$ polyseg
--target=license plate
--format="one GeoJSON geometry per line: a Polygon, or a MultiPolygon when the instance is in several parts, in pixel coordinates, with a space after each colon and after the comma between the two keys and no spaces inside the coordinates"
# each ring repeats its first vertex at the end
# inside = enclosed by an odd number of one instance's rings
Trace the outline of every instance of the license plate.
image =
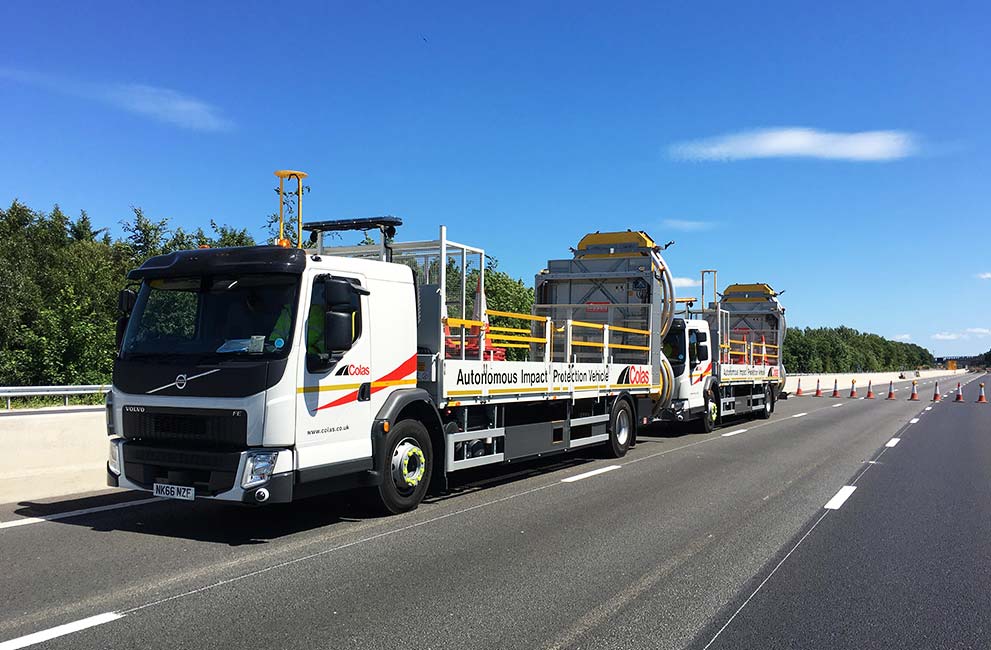
{"type": "Polygon", "coordinates": [[[160,497],[184,500],[194,500],[195,492],[193,487],[154,483],[153,488],[153,495],[160,497]]]}

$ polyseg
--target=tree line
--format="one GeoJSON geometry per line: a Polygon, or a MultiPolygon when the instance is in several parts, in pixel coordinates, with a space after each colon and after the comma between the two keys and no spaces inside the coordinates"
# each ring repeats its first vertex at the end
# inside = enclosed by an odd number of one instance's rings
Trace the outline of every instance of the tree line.
{"type": "Polygon", "coordinates": [[[838,373],[906,370],[933,366],[935,362],[933,355],[926,349],[916,344],[889,340],[875,334],[861,332],[848,327],[818,328],[789,328],[784,342],[783,361],[788,373],[838,373]]]}

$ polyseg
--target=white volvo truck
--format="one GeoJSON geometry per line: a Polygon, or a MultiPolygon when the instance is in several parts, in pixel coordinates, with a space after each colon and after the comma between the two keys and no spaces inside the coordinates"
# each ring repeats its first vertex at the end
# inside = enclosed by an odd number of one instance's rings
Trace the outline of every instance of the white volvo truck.
{"type": "Polygon", "coordinates": [[[702,309],[693,310],[694,298],[677,299],[685,307],[674,320],[664,342],[664,353],[672,365],[674,376],[673,396],[668,407],[661,411],[660,420],[672,422],[693,422],[702,432],[710,432],[726,417],[751,413],[761,418],[769,418],[774,410],[774,404],[784,385],[786,375],[781,356],[786,329],[784,310],[775,291],[767,284],[732,284],[719,296],[716,292],[716,271],[702,271],[702,309]],[[713,292],[717,298],[705,306],[706,277],[711,276],[713,292]]]}
{"type": "MultiPolygon", "coordinates": [[[[444,226],[435,241],[390,244],[398,218],[308,223],[319,242],[315,251],[292,248],[280,237],[280,246],[187,250],[151,258],[127,276],[134,285],[120,295],[119,347],[106,409],[110,450],[107,472],[108,484],[177,499],[204,498],[253,504],[276,503],[346,488],[367,487],[390,513],[415,509],[430,486],[444,488],[448,473],[485,464],[508,463],[598,444],[621,457],[634,442],[638,424],[659,418],[671,398],[671,369],[660,349],[675,310],[671,278],[656,246],[641,233],[589,234],[575,253],[576,267],[563,274],[545,273],[542,286],[560,288],[581,281],[608,282],[620,289],[619,298],[580,299],[583,318],[576,318],[570,303],[545,303],[526,315],[484,309],[484,251],[448,240],[444,226]],[[324,232],[379,229],[380,245],[324,249],[324,232]]],[[[303,174],[286,171],[280,177],[301,179],[303,174]]]]}

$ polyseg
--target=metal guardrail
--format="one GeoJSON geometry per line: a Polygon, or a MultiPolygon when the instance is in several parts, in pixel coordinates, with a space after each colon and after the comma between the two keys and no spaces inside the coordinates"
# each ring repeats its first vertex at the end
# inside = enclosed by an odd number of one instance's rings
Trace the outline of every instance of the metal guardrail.
{"type": "Polygon", "coordinates": [[[5,398],[7,411],[11,409],[11,399],[18,397],[57,396],[64,396],[64,405],[68,406],[69,395],[102,394],[110,390],[110,385],[103,384],[101,385],[80,385],[58,386],[14,386],[0,387],[0,397],[5,398]]]}

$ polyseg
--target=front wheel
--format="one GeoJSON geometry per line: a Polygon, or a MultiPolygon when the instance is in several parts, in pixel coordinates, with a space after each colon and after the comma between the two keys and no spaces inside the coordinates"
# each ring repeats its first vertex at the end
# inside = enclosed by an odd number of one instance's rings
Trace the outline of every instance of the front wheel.
{"type": "Polygon", "coordinates": [[[384,446],[387,453],[382,461],[384,465],[382,481],[377,490],[381,507],[388,513],[397,514],[413,510],[419,505],[425,495],[431,480],[433,460],[433,452],[429,434],[423,424],[414,420],[403,420],[396,424],[386,436],[384,446]]]}
{"type": "Polygon", "coordinates": [[[635,422],[631,408],[627,400],[616,400],[610,417],[608,450],[611,457],[618,458],[624,456],[628,450],[635,435],[635,422]]]}
{"type": "Polygon", "coordinates": [[[699,427],[702,433],[711,433],[715,428],[718,420],[719,410],[719,404],[713,389],[709,387],[704,394],[704,408],[699,427]]]}

